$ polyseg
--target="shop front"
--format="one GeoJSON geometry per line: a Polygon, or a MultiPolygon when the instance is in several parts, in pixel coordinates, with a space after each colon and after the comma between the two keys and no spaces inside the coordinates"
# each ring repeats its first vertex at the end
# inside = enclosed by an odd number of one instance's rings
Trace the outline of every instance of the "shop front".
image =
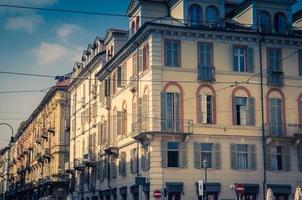
{"type": "Polygon", "coordinates": [[[235,190],[237,198],[237,200],[256,200],[258,199],[259,189],[259,185],[257,184],[248,184],[242,183],[244,184],[239,183],[236,183],[235,186],[235,190]],[[238,187],[239,184],[242,186],[238,187]]]}
{"type": "MultiPolygon", "coordinates": [[[[206,190],[207,198],[209,200],[218,200],[218,197],[221,190],[221,184],[219,183],[207,183],[204,188],[206,190]]],[[[198,185],[198,183],[195,183],[196,187],[197,197],[198,195],[198,200],[203,200],[204,198],[203,196],[199,196],[198,185]]]]}
{"type": "Polygon", "coordinates": [[[183,182],[166,182],[166,190],[165,195],[166,195],[168,200],[181,200],[181,197],[183,193],[183,187],[184,189],[183,182]]]}
{"type": "Polygon", "coordinates": [[[268,184],[267,187],[269,189],[271,189],[273,197],[274,197],[274,200],[288,200],[290,199],[291,191],[291,186],[289,185],[284,185],[272,184],[268,184]]]}

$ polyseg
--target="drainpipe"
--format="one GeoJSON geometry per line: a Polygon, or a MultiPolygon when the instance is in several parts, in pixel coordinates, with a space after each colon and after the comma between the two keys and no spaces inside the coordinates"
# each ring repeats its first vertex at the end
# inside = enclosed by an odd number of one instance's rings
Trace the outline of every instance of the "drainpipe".
{"type": "Polygon", "coordinates": [[[263,161],[263,181],[262,185],[263,193],[263,199],[265,200],[266,198],[266,184],[267,180],[266,169],[266,162],[265,164],[266,158],[266,154],[265,149],[266,143],[264,118],[264,92],[263,77],[263,73],[262,54],[262,42],[264,42],[264,35],[262,35],[262,37],[259,42],[259,50],[260,60],[259,58],[260,64],[260,80],[261,98],[261,116],[262,134],[262,143],[263,161]]]}
{"type": "MultiPolygon", "coordinates": [[[[91,123],[91,74],[92,74],[91,70],[87,69],[87,70],[89,73],[89,79],[88,96],[89,96],[88,101],[89,116],[87,117],[89,118],[88,123],[88,158],[89,160],[89,155],[90,151],[89,146],[90,148],[89,140],[91,133],[91,129],[90,131],[91,127],[90,125],[91,123]]],[[[88,191],[90,188],[90,170],[88,166],[88,175],[89,173],[88,178],[88,191]]]]}

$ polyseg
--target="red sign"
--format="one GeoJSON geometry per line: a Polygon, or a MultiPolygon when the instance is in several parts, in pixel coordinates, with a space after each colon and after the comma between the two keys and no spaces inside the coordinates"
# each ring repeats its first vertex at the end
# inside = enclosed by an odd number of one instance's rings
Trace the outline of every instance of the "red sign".
{"type": "Polygon", "coordinates": [[[156,190],[153,192],[153,196],[158,199],[161,198],[161,191],[160,190],[156,190]]]}
{"type": "Polygon", "coordinates": [[[245,192],[244,185],[242,184],[236,184],[236,185],[235,189],[238,194],[243,194],[245,192]]]}

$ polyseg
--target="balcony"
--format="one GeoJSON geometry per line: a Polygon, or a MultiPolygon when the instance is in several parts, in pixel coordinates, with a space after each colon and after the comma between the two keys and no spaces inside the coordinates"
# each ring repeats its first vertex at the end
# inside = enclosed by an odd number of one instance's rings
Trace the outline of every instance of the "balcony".
{"type": "Polygon", "coordinates": [[[281,71],[269,70],[268,72],[267,83],[268,85],[275,86],[283,86],[284,84],[284,73],[281,71]]]}
{"type": "Polygon", "coordinates": [[[85,169],[84,159],[75,159],[74,164],[74,169],[80,171],[85,169]]]}
{"type": "Polygon", "coordinates": [[[215,81],[215,67],[211,66],[198,66],[198,80],[201,81],[211,82],[215,81]]]}
{"type": "Polygon", "coordinates": [[[82,97],[81,100],[81,105],[84,109],[85,105],[85,97],[82,97]]]}
{"type": "Polygon", "coordinates": [[[290,140],[297,138],[302,138],[302,125],[300,124],[296,124],[292,123],[288,124],[281,123],[277,123],[273,124],[271,123],[265,125],[265,133],[268,138],[285,139],[292,139],[290,140]]]}
{"type": "Polygon", "coordinates": [[[74,172],[74,163],[72,162],[66,162],[65,165],[65,172],[71,174],[75,173],[74,172]]]}
{"type": "Polygon", "coordinates": [[[84,157],[84,162],[86,166],[91,167],[95,167],[97,163],[98,159],[96,158],[98,157],[96,153],[88,153],[90,154],[85,154],[84,157]]]}
{"type": "Polygon", "coordinates": [[[41,138],[37,138],[36,141],[36,143],[41,145],[42,141],[41,138]]]}
{"type": "Polygon", "coordinates": [[[48,130],[46,128],[42,130],[42,133],[41,138],[45,139],[46,141],[48,138],[48,130]]]}
{"type": "Polygon", "coordinates": [[[45,148],[45,149],[44,153],[43,158],[50,160],[51,158],[51,152],[49,148],[45,148]]]}
{"type": "Polygon", "coordinates": [[[184,133],[189,134],[193,133],[193,120],[173,120],[175,119],[167,120],[163,120],[159,118],[151,117],[146,117],[148,118],[143,118],[138,120],[136,123],[132,124],[132,131],[134,134],[142,132],[149,132],[168,133],[184,133]]]}

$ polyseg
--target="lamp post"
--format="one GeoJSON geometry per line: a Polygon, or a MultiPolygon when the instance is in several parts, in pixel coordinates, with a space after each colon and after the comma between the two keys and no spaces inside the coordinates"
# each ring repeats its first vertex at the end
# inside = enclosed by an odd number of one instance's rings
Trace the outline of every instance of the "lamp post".
{"type": "Polygon", "coordinates": [[[205,184],[204,191],[204,200],[207,200],[207,170],[208,164],[207,157],[206,155],[203,161],[203,165],[205,170],[205,181],[204,186],[205,184]]]}

